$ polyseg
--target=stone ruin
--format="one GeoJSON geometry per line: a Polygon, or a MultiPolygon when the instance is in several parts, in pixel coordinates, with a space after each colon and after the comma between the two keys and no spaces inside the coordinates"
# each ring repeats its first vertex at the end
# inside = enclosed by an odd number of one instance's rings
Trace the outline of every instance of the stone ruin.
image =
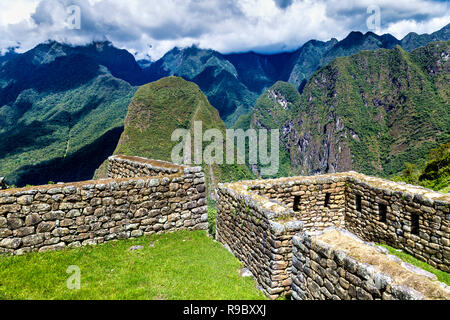
{"type": "MultiPolygon", "coordinates": [[[[450,196],[422,188],[375,178],[352,172],[309,177],[297,177],[268,180],[245,181],[218,185],[217,224],[216,238],[236,256],[251,272],[263,292],[272,300],[286,294],[296,299],[450,299],[450,290],[433,275],[399,260],[374,243],[384,243],[403,250],[434,267],[446,272],[450,272],[450,196]]],[[[200,167],[179,166],[167,162],[119,155],[110,157],[108,163],[108,179],[0,190],[0,254],[19,255],[34,251],[44,251],[98,244],[109,241],[178,230],[208,230],[206,199],[205,176],[200,167]]]]}
{"type": "Polygon", "coordinates": [[[219,184],[218,189],[217,221],[216,238],[232,252],[252,273],[261,288],[269,298],[275,299],[283,295],[290,295],[294,299],[450,299],[450,289],[423,270],[402,262],[373,243],[383,243],[406,252],[438,269],[450,272],[450,195],[423,188],[366,176],[355,172],[348,172],[309,177],[298,177],[219,184]]]}
{"type": "Polygon", "coordinates": [[[208,218],[206,204],[205,176],[200,167],[179,166],[166,162],[126,156],[112,156],[108,162],[108,179],[10,189],[0,191],[0,254],[8,254],[19,255],[34,251],[45,251],[99,244],[107,241],[131,238],[158,233],[180,230],[208,230],[208,218]]]}

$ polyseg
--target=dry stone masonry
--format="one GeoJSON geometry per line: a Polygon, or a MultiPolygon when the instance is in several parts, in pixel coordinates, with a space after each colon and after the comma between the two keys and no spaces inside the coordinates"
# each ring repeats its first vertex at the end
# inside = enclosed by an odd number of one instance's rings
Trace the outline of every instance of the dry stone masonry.
{"type": "Polygon", "coordinates": [[[386,249],[364,241],[344,230],[329,228],[324,231],[312,232],[307,231],[293,237],[292,298],[300,300],[324,300],[328,299],[341,300],[355,299],[360,300],[411,300],[434,299],[446,300],[450,299],[450,288],[440,282],[436,281],[436,276],[423,270],[402,261],[398,258],[388,254],[386,249]]]}
{"type": "Polygon", "coordinates": [[[289,271],[291,264],[291,254],[292,238],[301,228],[301,223],[290,218],[295,214],[292,210],[276,203],[270,202],[255,193],[249,192],[246,186],[239,184],[235,184],[230,188],[223,186],[219,187],[219,195],[216,236],[217,240],[226,245],[245,265],[251,271],[266,294],[273,299],[290,290],[291,282],[289,271]]]}
{"type": "MultiPolygon", "coordinates": [[[[450,272],[450,195],[436,192],[423,188],[366,176],[355,172],[349,172],[310,177],[297,177],[268,180],[246,181],[218,185],[219,194],[216,238],[238,257],[252,273],[267,296],[273,299],[285,294],[292,294],[293,298],[318,298],[317,289],[314,294],[303,291],[302,294],[293,292],[293,281],[299,281],[302,275],[292,273],[292,263],[301,259],[293,257],[293,239],[295,235],[303,239],[308,232],[318,232],[332,228],[348,230],[364,241],[369,242],[384,243],[405,251],[437,268],[446,272],[450,272]]],[[[323,279],[315,284],[325,292],[319,298],[359,299],[369,298],[368,291],[361,286],[359,295],[354,296],[352,291],[342,296],[327,289],[331,284],[323,279]]],[[[394,286],[394,291],[384,291],[369,297],[377,299],[390,298],[408,297],[405,292],[396,294],[398,288],[394,286]]],[[[315,257],[314,249],[302,253],[304,259],[315,257]]],[[[422,293],[423,297],[430,297],[422,293]]],[[[412,295],[417,298],[421,295],[412,295]]]]}
{"type": "Polygon", "coordinates": [[[109,179],[4,190],[0,191],[0,254],[22,254],[34,251],[43,251],[97,244],[116,239],[123,239],[164,232],[186,229],[190,230],[199,229],[204,230],[208,228],[206,203],[205,178],[200,167],[177,166],[170,163],[134,157],[114,156],[109,158],[108,171],[109,179]]]}

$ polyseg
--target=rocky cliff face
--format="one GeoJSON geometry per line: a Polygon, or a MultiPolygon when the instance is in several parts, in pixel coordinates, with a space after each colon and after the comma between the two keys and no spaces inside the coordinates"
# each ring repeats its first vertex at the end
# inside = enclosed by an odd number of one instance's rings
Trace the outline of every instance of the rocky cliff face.
{"type": "Polygon", "coordinates": [[[401,171],[405,162],[413,162],[424,158],[430,149],[450,140],[449,93],[449,65],[450,41],[434,43],[409,53],[398,47],[391,50],[364,51],[350,57],[340,58],[315,73],[304,89],[302,94],[295,94],[295,86],[288,83],[279,82],[263,94],[258,100],[250,118],[250,126],[257,128],[281,128],[281,142],[284,153],[281,173],[296,174],[310,174],[356,170],[367,174],[390,175],[401,171]]]}

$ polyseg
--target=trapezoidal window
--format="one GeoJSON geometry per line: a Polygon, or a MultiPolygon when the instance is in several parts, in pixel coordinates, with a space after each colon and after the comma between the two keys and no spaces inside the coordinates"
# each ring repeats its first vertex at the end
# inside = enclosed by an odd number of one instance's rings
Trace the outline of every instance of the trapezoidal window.
{"type": "Polygon", "coordinates": [[[359,212],[363,211],[362,210],[362,199],[360,195],[356,195],[356,210],[359,212]]]}
{"type": "Polygon", "coordinates": [[[296,196],[294,197],[293,210],[295,211],[299,211],[300,209],[299,210],[300,200],[300,196],[296,196]]]}
{"type": "Polygon", "coordinates": [[[384,204],[379,204],[379,216],[380,222],[386,223],[387,219],[387,206],[384,204]]]}
{"type": "Polygon", "coordinates": [[[415,235],[419,235],[419,215],[415,214],[411,214],[411,233],[415,235]]]}
{"type": "Polygon", "coordinates": [[[331,194],[330,193],[326,193],[325,198],[324,208],[325,207],[329,207],[331,194]]]}

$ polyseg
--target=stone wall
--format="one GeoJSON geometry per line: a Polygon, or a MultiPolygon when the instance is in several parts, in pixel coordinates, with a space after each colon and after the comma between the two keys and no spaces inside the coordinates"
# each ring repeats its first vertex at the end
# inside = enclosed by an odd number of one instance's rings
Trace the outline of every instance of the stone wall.
{"type": "MultiPolygon", "coordinates": [[[[169,175],[179,173],[183,173],[186,166],[181,166],[158,160],[152,160],[144,158],[119,155],[121,156],[112,156],[108,158],[108,178],[118,178],[139,177],[154,176],[169,175]]],[[[203,173],[199,172],[197,178],[200,179],[204,177],[203,173]]]]}
{"type": "Polygon", "coordinates": [[[292,236],[301,230],[302,223],[294,220],[294,214],[292,210],[253,193],[249,193],[246,188],[238,184],[219,185],[219,200],[217,206],[217,220],[216,239],[222,243],[237,257],[241,260],[254,276],[265,294],[274,299],[285,293],[289,293],[291,286],[290,272],[292,253],[292,236]]]}
{"type": "Polygon", "coordinates": [[[248,189],[260,195],[279,202],[296,212],[296,219],[303,222],[305,229],[323,230],[325,228],[332,226],[343,226],[344,224],[346,198],[345,197],[345,187],[347,176],[342,174],[335,174],[333,175],[325,175],[317,177],[307,177],[287,178],[259,181],[249,181],[244,183],[250,188],[248,189]]]}
{"type": "MultiPolygon", "coordinates": [[[[274,273],[270,266],[276,263],[281,266],[280,259],[285,259],[284,277],[290,275],[292,250],[289,246],[283,248],[284,255],[268,255],[254,248],[261,247],[268,251],[275,250],[271,245],[273,239],[270,227],[272,221],[266,207],[276,205],[276,210],[286,216],[287,220],[299,230],[308,231],[319,231],[329,227],[337,227],[350,230],[366,241],[381,242],[403,250],[443,271],[450,272],[450,195],[436,192],[423,188],[366,176],[355,172],[349,172],[310,177],[296,177],[267,180],[245,181],[219,186],[217,228],[218,240],[229,246],[231,250],[253,273],[268,296],[272,298],[290,292],[290,288],[279,284],[266,286],[274,273]],[[255,221],[263,221],[261,225],[256,224],[249,216],[247,207],[239,204],[242,199],[254,199],[258,200],[252,202],[250,213],[267,212],[255,221]],[[258,256],[261,260],[256,266],[252,265],[258,256]],[[237,227],[243,221],[243,227],[237,227]]],[[[293,232],[284,232],[282,243],[290,243],[293,232]]]]}
{"type": "Polygon", "coordinates": [[[450,195],[439,194],[423,188],[402,185],[379,179],[354,175],[349,177],[347,188],[347,204],[345,217],[345,228],[367,241],[381,242],[403,250],[434,267],[450,273],[450,195]],[[357,197],[360,197],[360,207],[357,206],[357,197]]]}
{"type": "Polygon", "coordinates": [[[386,249],[364,242],[346,230],[328,229],[323,232],[304,232],[293,237],[292,298],[300,300],[397,300],[450,299],[450,288],[437,280],[436,276],[402,261],[395,257],[388,254],[386,249]]]}
{"type": "Polygon", "coordinates": [[[39,186],[19,189],[9,189],[0,191],[0,253],[13,254],[21,254],[33,251],[42,251],[102,243],[106,241],[140,236],[183,229],[208,229],[205,186],[205,179],[200,167],[177,167],[167,163],[128,157],[116,156],[111,159],[110,175],[115,179],[109,179],[52,185],[39,186]],[[143,176],[150,161],[153,167],[149,174],[159,172],[157,177],[143,176]],[[137,176],[142,173],[142,177],[137,176]]]}

